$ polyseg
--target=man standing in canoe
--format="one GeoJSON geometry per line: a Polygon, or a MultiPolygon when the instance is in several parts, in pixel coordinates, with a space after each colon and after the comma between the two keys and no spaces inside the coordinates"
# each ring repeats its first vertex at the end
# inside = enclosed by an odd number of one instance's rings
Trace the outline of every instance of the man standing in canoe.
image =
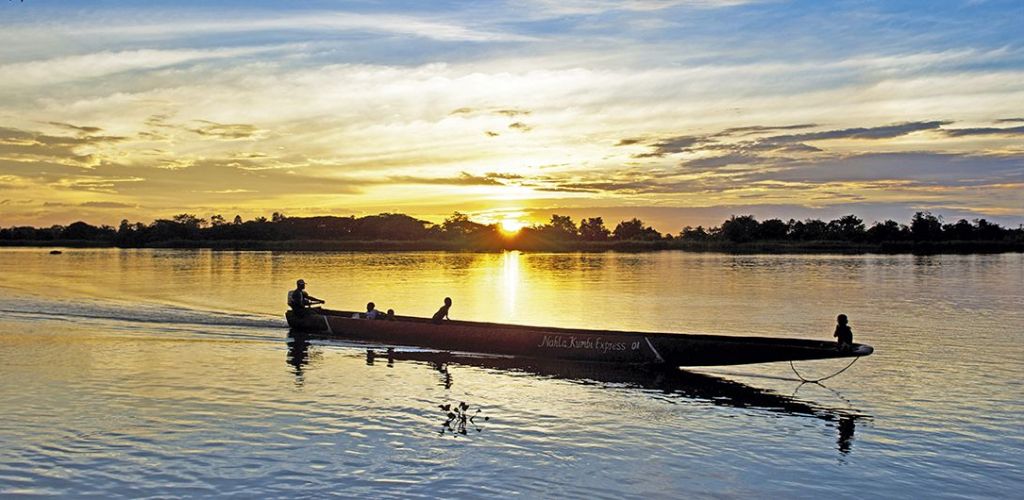
{"type": "Polygon", "coordinates": [[[296,314],[304,314],[307,308],[313,304],[322,304],[326,301],[310,296],[305,290],[305,283],[303,279],[300,279],[296,281],[297,288],[289,292],[288,297],[288,304],[296,314]]]}

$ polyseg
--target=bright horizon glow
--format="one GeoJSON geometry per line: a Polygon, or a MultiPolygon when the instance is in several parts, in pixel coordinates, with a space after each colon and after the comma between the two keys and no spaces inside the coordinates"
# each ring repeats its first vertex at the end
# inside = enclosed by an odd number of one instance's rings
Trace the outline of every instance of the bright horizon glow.
{"type": "Polygon", "coordinates": [[[718,225],[730,215],[827,219],[853,213],[869,222],[891,218],[906,222],[915,211],[928,210],[951,220],[984,218],[1016,228],[1024,219],[1024,45],[1017,34],[1024,7],[1017,1],[853,2],[676,1],[651,3],[503,1],[420,5],[320,3],[314,8],[278,2],[155,2],[126,9],[100,4],[84,9],[69,3],[41,1],[0,3],[0,226],[66,224],[78,220],[116,226],[122,218],[145,222],[184,212],[202,217],[352,215],[399,212],[437,223],[457,210],[479,221],[499,221],[505,206],[516,205],[520,221],[547,221],[551,214],[604,218],[608,225],[637,216],[665,233],[690,225],[718,225]]]}
{"type": "Polygon", "coordinates": [[[499,227],[502,232],[503,233],[508,236],[514,235],[519,233],[519,232],[525,225],[524,223],[516,219],[510,219],[506,218],[501,220],[499,227]]]}

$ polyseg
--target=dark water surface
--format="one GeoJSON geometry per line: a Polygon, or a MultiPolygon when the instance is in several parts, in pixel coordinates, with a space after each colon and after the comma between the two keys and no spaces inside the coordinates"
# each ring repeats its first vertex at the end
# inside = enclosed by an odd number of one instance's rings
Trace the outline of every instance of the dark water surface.
{"type": "MultiPolygon", "coordinates": [[[[192,496],[283,497],[338,495],[479,497],[511,495],[586,498],[657,497],[1016,497],[1024,488],[1024,255],[960,256],[738,256],[671,252],[638,254],[278,253],[165,250],[67,250],[59,256],[42,249],[0,249],[0,495],[192,496]],[[429,352],[401,349],[394,359],[368,359],[365,346],[323,341],[290,342],[282,317],[286,292],[300,276],[332,307],[359,309],[369,300],[403,314],[430,315],[445,296],[453,296],[452,318],[591,328],[830,338],[836,313],[849,314],[856,339],[877,349],[825,387],[797,383],[787,364],[710,368],[692,372],[638,371],[481,358],[446,359],[429,352]],[[439,405],[469,403],[465,436],[443,426],[448,418],[439,405]]],[[[818,377],[843,367],[843,360],[799,363],[799,370],[818,377]]]]}

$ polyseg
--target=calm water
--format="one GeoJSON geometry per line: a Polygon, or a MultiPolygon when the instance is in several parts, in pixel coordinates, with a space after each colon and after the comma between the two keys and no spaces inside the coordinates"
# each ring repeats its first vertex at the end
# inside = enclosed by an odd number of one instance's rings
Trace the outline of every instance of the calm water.
{"type": "MultiPolygon", "coordinates": [[[[707,497],[919,497],[1015,497],[1024,487],[1024,255],[970,256],[737,256],[696,254],[226,253],[168,250],[67,250],[59,256],[42,249],[0,249],[0,496],[27,494],[126,496],[224,495],[250,498],[338,495],[408,496],[707,497]],[[796,383],[787,364],[723,367],[671,374],[556,366],[509,365],[485,359],[432,364],[424,352],[368,363],[365,347],[336,342],[288,343],[282,316],[287,290],[302,276],[312,293],[338,308],[360,308],[369,300],[403,314],[430,315],[446,295],[453,297],[452,318],[578,327],[830,338],[836,313],[848,313],[857,341],[874,345],[876,352],[824,387],[796,383]],[[438,405],[465,401],[475,417],[464,435],[440,432],[447,418],[438,405]]],[[[836,360],[798,364],[806,376],[825,375],[846,363],[836,360]]]]}

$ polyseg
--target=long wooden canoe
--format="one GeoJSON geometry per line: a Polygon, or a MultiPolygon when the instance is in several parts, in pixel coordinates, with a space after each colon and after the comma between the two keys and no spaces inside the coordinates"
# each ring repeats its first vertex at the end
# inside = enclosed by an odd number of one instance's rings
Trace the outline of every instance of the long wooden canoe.
{"type": "Polygon", "coordinates": [[[362,319],[362,315],[354,312],[313,308],[299,315],[289,310],[286,314],[287,323],[294,331],[395,346],[415,346],[447,351],[468,352],[549,359],[637,364],[655,363],[676,366],[713,366],[865,356],[874,352],[871,346],[855,343],[850,350],[842,351],[831,341],[763,337],[592,330],[448,320],[437,324],[426,318],[396,316],[394,320],[362,319]]]}

